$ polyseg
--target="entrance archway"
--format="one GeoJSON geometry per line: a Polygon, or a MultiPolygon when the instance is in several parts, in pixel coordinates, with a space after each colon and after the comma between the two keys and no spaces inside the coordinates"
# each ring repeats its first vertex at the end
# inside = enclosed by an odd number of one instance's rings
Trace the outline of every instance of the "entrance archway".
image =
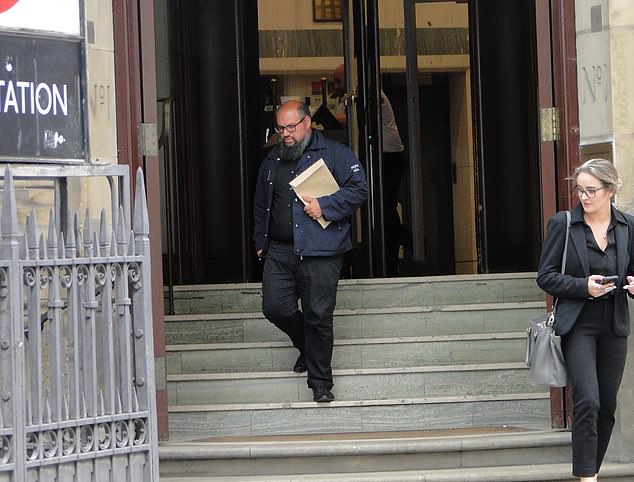
{"type": "Polygon", "coordinates": [[[203,283],[259,280],[259,267],[251,246],[251,200],[254,179],[266,139],[266,120],[281,97],[300,96],[314,102],[320,98],[321,76],[329,78],[336,63],[348,59],[356,93],[356,127],[348,136],[371,174],[372,198],[359,220],[358,250],[351,277],[381,276],[385,265],[379,204],[381,194],[380,157],[376,141],[380,119],[376,111],[378,86],[382,83],[394,105],[411,164],[399,193],[404,223],[412,233],[412,243],[404,251],[400,275],[409,276],[481,272],[524,271],[534,269],[541,239],[541,182],[537,79],[535,5],[511,9],[506,2],[447,2],[352,0],[343,3],[349,22],[325,24],[314,21],[308,2],[260,0],[257,5],[234,2],[165,2],[165,15],[157,20],[157,31],[164,30],[163,50],[158,49],[157,77],[159,97],[174,97],[177,172],[174,205],[169,207],[177,223],[169,228],[176,248],[164,257],[176,258],[173,280],[177,283],[203,283]],[[438,24],[449,9],[458,9],[463,23],[438,24]],[[441,64],[453,55],[460,56],[462,65],[441,64]],[[275,78],[276,93],[271,92],[271,79],[275,78]]]}

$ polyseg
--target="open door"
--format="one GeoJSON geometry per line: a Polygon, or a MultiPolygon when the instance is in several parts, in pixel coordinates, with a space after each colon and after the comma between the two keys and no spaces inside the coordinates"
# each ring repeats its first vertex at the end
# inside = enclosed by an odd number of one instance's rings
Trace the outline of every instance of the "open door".
{"type": "Polygon", "coordinates": [[[398,229],[403,246],[399,256],[397,276],[442,275],[475,272],[475,213],[473,196],[472,157],[470,130],[470,107],[468,69],[450,72],[436,69],[432,72],[423,72],[416,59],[428,53],[421,49],[418,31],[426,13],[453,9],[452,16],[464,18],[463,39],[467,42],[466,6],[456,7],[451,1],[440,6],[417,0],[407,0],[398,6],[399,11],[376,0],[348,0],[345,4],[351,17],[344,21],[344,53],[347,79],[357,79],[348,82],[347,91],[353,93],[352,124],[351,140],[366,169],[369,183],[369,198],[364,210],[364,255],[368,269],[367,276],[394,276],[393,262],[388,261],[394,241],[385,238],[393,236],[392,229],[398,229]],[[384,200],[393,193],[389,192],[389,156],[384,153],[385,141],[382,128],[383,94],[389,99],[404,148],[405,169],[397,191],[402,228],[389,222],[384,200]],[[397,19],[392,21],[404,25],[403,48],[391,53],[388,68],[384,69],[380,63],[386,47],[380,44],[380,39],[393,27],[379,25],[380,18],[397,19]],[[472,170],[466,176],[457,176],[464,171],[472,170]],[[456,222],[456,212],[461,218],[456,222]],[[462,237],[457,241],[456,232],[462,237]],[[462,164],[455,161],[459,156],[462,164]]]}
{"type": "Polygon", "coordinates": [[[380,111],[378,107],[379,87],[378,5],[377,0],[349,0],[345,9],[344,24],[344,60],[347,82],[347,92],[353,92],[354,108],[347,108],[351,145],[364,165],[368,179],[369,194],[367,203],[362,209],[361,231],[364,262],[361,269],[367,277],[385,276],[385,260],[382,211],[380,208],[382,199],[380,111]]]}
{"type": "MultiPolygon", "coordinates": [[[[130,166],[131,176],[134,177],[139,166],[143,169],[146,182],[149,221],[152,268],[152,307],[155,363],[158,371],[164,370],[165,352],[162,258],[160,199],[160,181],[155,139],[157,117],[154,32],[154,9],[152,0],[141,0],[137,2],[128,2],[124,0],[113,0],[113,10],[115,57],[115,79],[117,122],[117,146],[119,163],[130,166]]],[[[166,440],[168,436],[167,403],[167,389],[165,379],[156,378],[157,417],[160,440],[166,440]]]]}
{"type": "MultiPolygon", "coordinates": [[[[543,235],[548,221],[555,211],[569,209],[572,203],[571,194],[566,179],[575,167],[580,164],[578,103],[576,65],[575,0],[555,1],[535,0],[539,104],[540,110],[540,165],[542,217],[543,235]]],[[[569,388],[551,388],[551,423],[554,428],[562,428],[570,426],[572,413],[572,394],[569,388]]],[[[548,305],[553,302],[549,298],[548,305]]]]}

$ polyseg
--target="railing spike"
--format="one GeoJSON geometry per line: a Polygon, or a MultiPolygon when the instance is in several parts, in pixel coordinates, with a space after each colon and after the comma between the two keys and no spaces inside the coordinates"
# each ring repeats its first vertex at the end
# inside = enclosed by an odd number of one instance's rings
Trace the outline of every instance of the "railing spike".
{"type": "Polygon", "coordinates": [[[130,233],[128,244],[128,255],[130,256],[134,256],[135,254],[134,232],[134,231],[131,230],[130,233]]]}
{"type": "Polygon", "coordinates": [[[70,419],[69,406],[68,400],[65,392],[63,396],[62,416],[62,420],[66,421],[70,419]]]}
{"type": "Polygon", "coordinates": [[[128,218],[125,214],[124,208],[121,204],[118,208],[119,213],[119,217],[123,219],[124,232],[128,232],[131,227],[128,218]]]}
{"type": "Polygon", "coordinates": [[[51,423],[52,419],[51,414],[51,409],[48,397],[47,395],[45,402],[45,410],[44,423],[51,423]]]}
{"type": "Polygon", "coordinates": [[[27,396],[26,410],[25,419],[27,420],[27,424],[31,424],[32,425],[35,423],[33,419],[32,403],[31,399],[27,396]]]}
{"type": "Polygon", "coordinates": [[[147,200],[146,195],[143,170],[139,167],[136,174],[136,186],[135,191],[134,212],[132,228],[137,235],[148,236],[149,234],[149,218],[147,208],[147,200]]]}
{"type": "Polygon", "coordinates": [[[6,239],[14,237],[18,234],[18,227],[17,212],[13,177],[11,169],[9,165],[7,165],[4,174],[4,179],[3,200],[0,226],[1,228],[2,237],[6,239]]]}
{"type": "Polygon", "coordinates": [[[107,245],[108,239],[107,224],[106,213],[105,209],[102,209],[100,215],[100,227],[99,231],[100,249],[100,256],[105,256],[107,252],[107,245]]]}
{"type": "Polygon", "coordinates": [[[25,232],[21,239],[20,246],[20,250],[19,255],[21,259],[25,260],[29,260],[28,244],[27,237],[26,233],[25,232]]]}
{"type": "Polygon", "coordinates": [[[75,234],[76,244],[76,255],[74,256],[81,257],[82,237],[80,226],[79,214],[76,212],[74,212],[73,219],[73,230],[75,234]]]}
{"type": "Polygon", "coordinates": [[[36,213],[35,209],[31,209],[31,214],[27,216],[26,221],[25,234],[27,237],[28,245],[34,254],[38,250],[37,237],[37,220],[36,213]]]}
{"type": "Polygon", "coordinates": [[[125,218],[122,207],[119,211],[117,230],[117,242],[119,246],[118,252],[122,253],[126,252],[124,248],[127,241],[127,229],[125,221],[125,218]]]}
{"type": "Polygon", "coordinates": [[[83,234],[81,230],[77,232],[77,257],[81,257],[83,254],[81,250],[84,245],[83,238],[83,234]]]}
{"type": "Polygon", "coordinates": [[[103,255],[98,251],[100,251],[99,247],[98,238],[98,234],[95,232],[93,232],[93,240],[92,244],[93,248],[94,256],[98,256],[96,257],[103,255]]]}
{"type": "Polygon", "coordinates": [[[46,245],[43,233],[40,233],[39,246],[39,259],[43,260],[47,259],[46,252],[46,245]]]}
{"type": "Polygon", "coordinates": [[[116,390],[115,405],[115,413],[117,414],[121,414],[122,412],[122,404],[121,395],[119,389],[116,390]]]}
{"type": "Polygon", "coordinates": [[[81,418],[87,418],[87,408],[85,396],[84,392],[82,392],[81,397],[80,404],[80,408],[81,418]]]}
{"type": "Polygon", "coordinates": [[[138,393],[136,387],[134,387],[133,390],[132,395],[133,393],[133,409],[135,412],[139,412],[140,411],[138,397],[138,393]]]}
{"type": "Polygon", "coordinates": [[[86,214],[85,214],[83,234],[84,246],[84,257],[93,257],[93,252],[92,239],[93,239],[90,219],[89,215],[89,211],[90,210],[86,209],[86,214]]]}
{"type": "Polygon", "coordinates": [[[57,232],[56,221],[53,209],[51,209],[49,215],[48,231],[47,244],[47,254],[50,259],[57,257],[57,250],[58,246],[57,241],[57,232]]]}
{"type": "Polygon", "coordinates": [[[105,406],[103,394],[103,392],[100,388],[98,395],[98,415],[102,417],[105,413],[105,406]]]}
{"type": "Polygon", "coordinates": [[[111,235],[110,252],[110,256],[117,256],[117,246],[115,236],[114,230],[113,232],[112,230],[111,235]]]}
{"type": "Polygon", "coordinates": [[[71,212],[68,212],[67,218],[66,235],[66,242],[67,240],[66,249],[68,250],[67,255],[69,257],[75,257],[76,244],[75,246],[76,241],[74,221],[75,218],[71,212]]]}
{"type": "Polygon", "coordinates": [[[62,259],[65,259],[66,253],[66,247],[64,239],[64,235],[61,231],[59,234],[59,238],[58,242],[59,248],[58,253],[59,253],[58,257],[62,259]]]}

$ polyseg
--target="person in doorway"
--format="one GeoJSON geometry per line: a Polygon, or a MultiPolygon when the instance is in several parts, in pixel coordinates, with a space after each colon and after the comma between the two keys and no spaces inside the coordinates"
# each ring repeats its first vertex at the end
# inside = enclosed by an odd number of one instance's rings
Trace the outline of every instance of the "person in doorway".
{"type": "Polygon", "coordinates": [[[276,131],[281,135],[281,142],[271,149],[261,164],[257,181],[254,206],[254,243],[257,256],[264,261],[262,284],[262,309],[266,318],[288,335],[292,343],[300,352],[293,369],[297,373],[308,371],[307,384],[313,391],[313,398],[317,403],[334,401],[331,363],[333,347],[333,315],[344,253],[352,249],[351,234],[351,216],[367,199],[367,186],[365,172],[353,152],[346,146],[336,141],[328,139],[311,127],[312,120],[307,105],[297,101],[288,101],[280,106],[276,114],[276,131]],[[319,159],[323,159],[339,186],[339,190],[330,195],[317,198],[305,197],[300,201],[288,183],[319,159]],[[317,221],[321,216],[331,223],[325,228],[317,221]],[[301,310],[297,305],[301,299],[301,310]]]}
{"type": "Polygon", "coordinates": [[[592,159],[577,168],[573,175],[574,190],[580,202],[571,210],[570,233],[564,274],[561,270],[567,221],[565,212],[559,212],[550,219],[538,269],[537,283],[547,293],[557,298],[555,332],[562,337],[562,347],[573,392],[572,454],[572,473],[582,481],[596,480],[610,440],[615,418],[617,394],[625,367],[627,348],[627,337],[630,333],[630,325],[627,295],[634,298],[634,217],[620,211],[610,202],[620,184],[616,169],[610,161],[603,159],[592,159]],[[610,281],[606,276],[617,276],[610,281]]]}
{"type": "MultiPolygon", "coordinates": [[[[400,246],[409,244],[407,231],[402,224],[398,209],[398,196],[401,180],[407,166],[403,145],[395,118],[394,112],[391,104],[385,93],[381,90],[382,165],[383,197],[384,234],[386,259],[386,276],[394,276],[398,274],[398,265],[400,246]]],[[[343,99],[346,89],[346,82],[344,64],[339,64],[333,72],[333,90],[339,101],[335,114],[338,121],[343,124],[347,123],[343,99]]]]}

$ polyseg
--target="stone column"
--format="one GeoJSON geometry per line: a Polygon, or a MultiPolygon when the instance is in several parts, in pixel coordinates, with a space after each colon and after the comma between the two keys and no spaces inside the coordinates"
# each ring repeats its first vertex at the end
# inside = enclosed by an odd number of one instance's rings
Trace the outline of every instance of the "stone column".
{"type": "MultiPolygon", "coordinates": [[[[613,160],[618,170],[623,183],[616,199],[616,205],[622,210],[634,215],[634,91],[632,87],[634,80],[634,63],[631,59],[634,48],[634,11],[631,0],[575,0],[578,65],[578,76],[581,150],[583,160],[593,157],[605,157],[613,160]]],[[[615,428],[606,459],[608,461],[625,463],[634,461],[634,426],[631,421],[634,410],[634,337],[629,337],[629,358],[619,394],[615,428]]],[[[630,302],[631,317],[634,321],[634,302],[630,302]]]]}
{"type": "Polygon", "coordinates": [[[634,48],[634,11],[631,0],[609,0],[607,4],[609,9],[609,33],[611,68],[613,150],[615,163],[623,183],[616,200],[617,206],[621,209],[634,215],[634,90],[632,86],[634,79],[634,62],[632,62],[632,52],[634,48]]]}
{"type": "MultiPolygon", "coordinates": [[[[602,3],[608,5],[608,22],[610,46],[611,70],[613,145],[614,161],[623,183],[616,200],[617,206],[624,211],[634,215],[634,93],[632,86],[634,79],[634,63],[631,59],[634,48],[634,11],[630,0],[610,0],[602,3]]],[[[634,410],[634,337],[629,338],[629,356],[624,377],[619,395],[615,429],[611,446],[607,455],[608,460],[620,462],[634,462],[634,426],[631,421],[634,410]]],[[[634,303],[630,299],[630,317],[634,321],[634,303]]]]}
{"type": "MultiPolygon", "coordinates": [[[[628,463],[634,462],[634,430],[632,422],[632,415],[634,412],[634,336],[630,336],[628,346],[628,359],[623,381],[619,393],[615,427],[606,457],[606,461],[628,463]]],[[[634,321],[634,302],[630,302],[630,318],[634,321]]]]}

